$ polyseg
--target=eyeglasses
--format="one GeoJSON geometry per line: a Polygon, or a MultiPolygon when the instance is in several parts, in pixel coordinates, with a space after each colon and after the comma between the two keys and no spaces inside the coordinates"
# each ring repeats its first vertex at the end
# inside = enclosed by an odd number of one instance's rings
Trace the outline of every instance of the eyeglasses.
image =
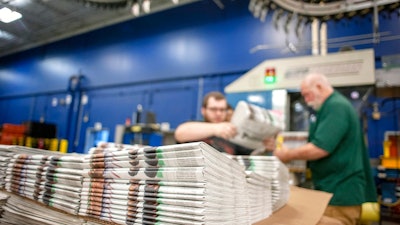
{"type": "Polygon", "coordinates": [[[208,108],[205,108],[208,110],[215,113],[215,112],[219,112],[226,113],[227,112],[227,108],[219,108],[212,107],[208,108]]]}

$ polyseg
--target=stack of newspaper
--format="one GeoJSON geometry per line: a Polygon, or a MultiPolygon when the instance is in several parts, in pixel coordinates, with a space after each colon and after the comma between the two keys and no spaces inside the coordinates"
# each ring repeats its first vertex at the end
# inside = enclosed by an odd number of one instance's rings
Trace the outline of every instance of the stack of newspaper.
{"type": "Polygon", "coordinates": [[[4,189],[5,188],[6,180],[5,182],[7,167],[8,169],[8,164],[10,160],[15,153],[11,150],[9,150],[13,147],[9,145],[0,145],[0,189],[4,189]]]}
{"type": "Polygon", "coordinates": [[[26,154],[14,154],[9,163],[8,168],[6,172],[6,184],[5,186],[7,191],[13,192],[19,195],[33,199],[35,194],[37,178],[36,175],[41,174],[45,161],[45,159],[42,163],[42,157],[49,157],[47,156],[39,155],[35,155],[36,157],[26,154]]]}
{"type": "Polygon", "coordinates": [[[215,150],[206,143],[193,143],[155,147],[148,147],[126,146],[122,148],[109,144],[95,150],[90,150],[94,154],[89,155],[85,161],[90,168],[84,170],[84,177],[79,215],[93,216],[100,219],[121,224],[155,224],[153,223],[194,225],[201,224],[250,224],[248,206],[248,197],[246,187],[246,178],[244,167],[215,150]]]}
{"type": "Polygon", "coordinates": [[[61,209],[72,214],[77,214],[80,206],[80,194],[82,187],[83,156],[54,156],[49,158],[50,165],[44,168],[44,172],[42,172],[42,176],[45,177],[40,184],[37,199],[47,205],[61,209]]]}
{"type": "MultiPolygon", "coordinates": [[[[88,155],[64,154],[17,146],[0,146],[2,161],[5,162],[1,169],[5,189],[12,194],[31,198],[25,201],[19,197],[7,202],[5,206],[4,217],[0,219],[0,224],[18,224],[29,219],[34,224],[68,224],[49,209],[49,215],[44,215],[40,204],[31,204],[36,201],[52,207],[56,210],[70,214],[83,216],[88,219],[121,224],[189,224],[251,224],[268,216],[287,202],[289,192],[287,168],[274,157],[260,156],[233,156],[229,158],[205,143],[198,142],[156,147],[107,143],[102,143],[96,148],[91,149],[88,155]]],[[[74,224],[88,223],[95,224],[87,221],[77,220],[74,224]]]]}
{"type": "Polygon", "coordinates": [[[5,194],[9,197],[3,208],[4,210],[2,217],[0,220],[0,224],[9,225],[21,225],[25,224],[34,225],[72,225],[70,224],[79,225],[84,224],[84,220],[72,215],[57,211],[56,211],[49,207],[45,206],[41,204],[37,204],[32,200],[26,199],[12,193],[6,193],[0,192],[1,194],[5,194]]]}
{"type": "Polygon", "coordinates": [[[272,214],[272,202],[271,197],[272,199],[271,188],[271,180],[254,172],[250,171],[246,171],[247,189],[249,194],[250,214],[250,218],[252,223],[256,222],[268,217],[272,214]]]}
{"type": "Polygon", "coordinates": [[[5,225],[23,225],[21,224],[37,225],[104,225],[104,222],[92,219],[93,218],[80,218],[74,215],[69,214],[56,209],[51,207],[46,206],[42,204],[38,204],[33,200],[28,199],[12,193],[0,190],[0,207],[2,212],[0,218],[0,224],[5,225]]]}
{"type": "Polygon", "coordinates": [[[82,176],[83,156],[55,156],[21,153],[23,154],[15,154],[10,161],[6,174],[6,190],[28,198],[36,200],[45,204],[65,211],[72,214],[76,214],[80,205],[80,193],[82,186],[82,176]]]}
{"type": "Polygon", "coordinates": [[[271,180],[271,184],[272,204],[272,208],[273,212],[279,209],[284,206],[287,202],[289,198],[290,191],[289,178],[289,170],[279,159],[274,156],[230,156],[238,161],[242,165],[246,166],[246,171],[252,171],[271,180]]]}
{"type": "Polygon", "coordinates": [[[2,167],[4,182],[4,187],[7,191],[22,195],[23,196],[29,196],[33,198],[34,187],[36,180],[36,170],[32,168],[37,168],[42,163],[36,160],[36,164],[28,165],[30,164],[19,163],[24,160],[20,158],[17,162],[18,155],[23,155],[27,156],[35,154],[42,153],[46,155],[53,155],[57,153],[26,147],[20,146],[8,146],[2,145],[0,147],[5,167],[2,167]]]}
{"type": "Polygon", "coordinates": [[[9,195],[5,193],[1,192],[0,193],[0,217],[1,219],[4,210],[3,208],[7,202],[7,200],[9,197],[9,195]]]}
{"type": "Polygon", "coordinates": [[[32,154],[37,153],[39,149],[35,149],[27,147],[10,145],[0,145],[0,188],[4,189],[6,184],[6,175],[8,167],[8,164],[15,154],[22,153],[32,154]]]}

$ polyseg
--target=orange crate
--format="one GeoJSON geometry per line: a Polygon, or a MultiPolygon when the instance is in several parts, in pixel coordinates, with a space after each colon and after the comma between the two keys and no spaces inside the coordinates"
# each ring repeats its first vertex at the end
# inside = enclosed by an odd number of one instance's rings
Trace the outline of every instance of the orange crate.
{"type": "Polygon", "coordinates": [[[2,132],[13,133],[20,134],[24,134],[26,130],[26,126],[25,125],[21,125],[5,123],[2,126],[2,132]]]}

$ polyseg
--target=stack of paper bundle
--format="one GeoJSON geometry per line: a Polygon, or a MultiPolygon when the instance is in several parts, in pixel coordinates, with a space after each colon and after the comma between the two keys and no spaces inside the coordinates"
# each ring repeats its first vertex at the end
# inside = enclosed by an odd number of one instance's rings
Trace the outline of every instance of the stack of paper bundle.
{"type": "Polygon", "coordinates": [[[77,214],[80,204],[80,193],[82,186],[82,176],[83,156],[57,156],[30,154],[22,153],[24,154],[15,154],[8,165],[6,176],[6,190],[28,198],[36,200],[45,204],[62,210],[72,214],[77,214]]]}
{"type": "Polygon", "coordinates": [[[38,151],[44,151],[38,149],[34,149],[27,147],[11,145],[0,145],[0,188],[4,189],[6,184],[6,173],[8,168],[8,164],[15,154],[22,153],[32,154],[36,153],[37,155],[38,151]]]}
{"type": "Polygon", "coordinates": [[[49,156],[38,155],[33,156],[26,154],[15,154],[10,161],[9,166],[6,173],[6,190],[31,199],[34,199],[36,188],[36,182],[39,181],[39,183],[41,178],[37,179],[36,175],[41,174],[44,166],[45,166],[46,160],[42,161],[42,157],[44,158],[49,156]]]}
{"type": "MultiPolygon", "coordinates": [[[[205,143],[193,143],[155,147],[132,145],[121,145],[110,143],[103,143],[97,148],[91,149],[88,155],[63,154],[17,146],[0,146],[2,164],[4,186],[11,195],[17,194],[56,208],[70,214],[78,214],[87,219],[122,224],[153,224],[158,223],[167,224],[251,224],[268,216],[287,202],[289,192],[287,168],[276,157],[260,156],[232,156],[235,160],[227,157],[205,143]]],[[[29,203],[21,203],[19,199],[6,204],[4,213],[6,217],[0,220],[0,224],[18,224],[22,221],[29,219],[35,224],[65,224],[55,215],[39,215],[43,210],[29,203]]],[[[73,224],[97,224],[95,222],[80,220],[73,224]]]]}
{"type": "Polygon", "coordinates": [[[275,211],[279,209],[284,206],[287,202],[289,197],[290,188],[289,181],[289,170],[279,159],[274,156],[238,156],[230,156],[238,161],[242,165],[246,166],[246,171],[252,171],[271,180],[272,207],[272,210],[275,211]]]}
{"type": "Polygon", "coordinates": [[[248,199],[244,167],[233,160],[229,159],[205,143],[189,143],[184,144],[155,147],[140,147],[134,146],[121,148],[109,145],[91,152],[86,161],[90,168],[84,170],[84,178],[79,215],[85,215],[120,224],[183,224],[187,225],[194,224],[250,224],[248,213],[248,199]]]}
{"type": "Polygon", "coordinates": [[[5,193],[1,192],[0,193],[0,217],[1,219],[4,210],[3,209],[3,208],[7,202],[7,200],[9,197],[9,195],[5,193]]]}
{"type": "Polygon", "coordinates": [[[4,187],[7,191],[16,193],[22,196],[33,198],[33,196],[35,189],[36,179],[37,181],[36,174],[37,170],[39,170],[42,163],[40,160],[28,159],[30,158],[28,157],[35,154],[42,153],[41,157],[47,157],[56,153],[47,151],[36,149],[20,146],[1,146],[1,151],[2,149],[4,159],[7,163],[3,176],[5,182],[4,187]],[[32,163],[30,165],[29,162],[31,160],[32,163]],[[28,160],[25,164],[25,159],[28,160]]]}
{"type": "Polygon", "coordinates": [[[9,145],[0,145],[0,188],[3,189],[5,188],[6,180],[5,182],[6,177],[6,173],[8,166],[8,164],[10,160],[15,153],[11,150],[9,150],[13,147],[9,145]]]}
{"type": "Polygon", "coordinates": [[[38,194],[36,198],[39,201],[72,214],[77,214],[80,206],[80,193],[82,188],[82,184],[83,176],[82,178],[83,164],[83,156],[51,156],[49,160],[50,165],[44,168],[44,170],[41,175],[45,179],[41,179],[40,185],[38,187],[38,194]]]}
{"type": "Polygon", "coordinates": [[[245,224],[247,223],[252,224],[253,221],[251,220],[250,215],[251,205],[250,207],[249,195],[246,177],[246,173],[244,167],[235,161],[230,159],[229,162],[231,169],[234,181],[233,185],[235,193],[233,196],[235,197],[235,218],[234,221],[236,222],[231,224],[245,224]]]}
{"type": "Polygon", "coordinates": [[[253,223],[261,220],[268,217],[272,214],[272,208],[271,181],[267,178],[256,173],[251,171],[246,171],[247,186],[247,190],[249,194],[250,214],[251,222],[253,223]]]}
{"type": "Polygon", "coordinates": [[[41,204],[37,204],[35,201],[24,198],[19,196],[12,193],[6,193],[0,192],[2,194],[8,195],[9,197],[6,203],[3,207],[4,211],[2,218],[0,218],[0,224],[11,225],[21,225],[25,224],[34,225],[71,225],[69,224],[79,225],[84,223],[84,221],[78,217],[54,210],[50,207],[45,206],[41,204]]]}

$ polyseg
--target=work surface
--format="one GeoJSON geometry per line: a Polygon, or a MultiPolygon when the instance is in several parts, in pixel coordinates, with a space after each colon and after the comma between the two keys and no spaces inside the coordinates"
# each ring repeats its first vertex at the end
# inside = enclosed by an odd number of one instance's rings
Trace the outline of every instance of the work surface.
{"type": "Polygon", "coordinates": [[[324,192],[307,189],[294,186],[291,186],[289,200],[287,204],[269,217],[252,225],[313,225],[317,224],[321,217],[328,203],[332,196],[332,194],[324,192]]]}

